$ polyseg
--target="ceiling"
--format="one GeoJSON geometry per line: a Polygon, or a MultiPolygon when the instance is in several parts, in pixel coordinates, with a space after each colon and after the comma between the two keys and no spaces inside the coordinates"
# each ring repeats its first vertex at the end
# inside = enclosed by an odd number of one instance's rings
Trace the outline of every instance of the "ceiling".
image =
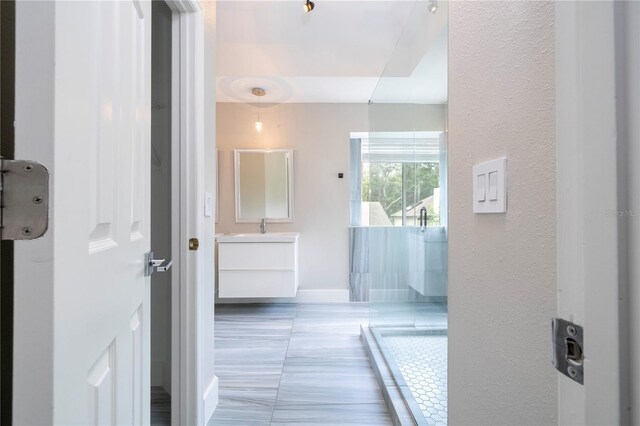
{"type": "Polygon", "coordinates": [[[428,13],[428,1],[406,1],[316,0],[315,10],[306,14],[303,9],[304,0],[256,1],[217,1],[217,102],[256,102],[257,98],[251,94],[251,87],[263,87],[267,93],[260,100],[265,103],[364,103],[371,101],[378,103],[446,103],[447,77],[446,2],[442,2],[436,14],[428,13]]]}

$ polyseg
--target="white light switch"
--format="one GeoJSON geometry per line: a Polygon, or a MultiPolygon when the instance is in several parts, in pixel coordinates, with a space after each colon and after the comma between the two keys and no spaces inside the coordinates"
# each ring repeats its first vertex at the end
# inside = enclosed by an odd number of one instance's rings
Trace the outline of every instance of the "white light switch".
{"type": "Polygon", "coordinates": [[[489,173],[488,186],[488,199],[491,201],[496,201],[497,199],[497,179],[498,173],[495,171],[489,173]]]}
{"type": "Polygon", "coordinates": [[[479,202],[484,202],[486,198],[486,179],[487,175],[485,174],[480,174],[482,175],[476,176],[477,182],[477,188],[475,192],[476,194],[476,201],[479,202]]]}
{"type": "Polygon", "coordinates": [[[206,217],[210,217],[212,216],[213,206],[213,194],[210,192],[205,192],[204,215],[206,217]]]}
{"type": "Polygon", "coordinates": [[[502,157],[494,160],[473,166],[473,192],[474,196],[473,205],[473,213],[505,213],[507,206],[506,167],[506,157],[502,157]]]}

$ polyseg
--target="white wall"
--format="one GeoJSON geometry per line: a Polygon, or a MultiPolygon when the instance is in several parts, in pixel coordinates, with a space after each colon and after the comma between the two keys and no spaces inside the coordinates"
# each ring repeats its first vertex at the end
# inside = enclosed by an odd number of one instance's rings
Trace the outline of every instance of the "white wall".
{"type": "Polygon", "coordinates": [[[525,2],[450,2],[449,80],[449,394],[450,424],[555,424],[557,404],[556,373],[550,362],[550,321],[556,312],[556,229],[554,39],[554,3],[529,1],[525,2]],[[472,165],[501,156],[508,157],[508,213],[477,215],[472,213],[472,165]]]}
{"type": "Polygon", "coordinates": [[[268,231],[300,231],[299,251],[300,291],[310,290],[337,291],[341,300],[348,301],[349,260],[348,241],[349,211],[349,132],[367,131],[371,129],[376,131],[443,130],[445,126],[445,108],[440,105],[375,105],[372,110],[367,104],[296,104],[262,105],[260,117],[265,126],[260,134],[256,132],[254,124],[257,119],[257,108],[254,104],[219,103],[217,110],[217,143],[220,159],[219,182],[220,221],[216,232],[258,232],[258,224],[236,224],[234,208],[233,150],[237,148],[290,148],[294,150],[294,189],[295,195],[294,222],[290,224],[268,224],[268,231]],[[344,179],[337,178],[339,171],[344,173],[344,179]]]}

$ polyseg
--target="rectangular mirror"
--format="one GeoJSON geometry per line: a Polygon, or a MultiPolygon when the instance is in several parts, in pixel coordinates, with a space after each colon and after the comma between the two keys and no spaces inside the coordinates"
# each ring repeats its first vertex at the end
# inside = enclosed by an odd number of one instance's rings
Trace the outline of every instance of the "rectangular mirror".
{"type": "Polygon", "coordinates": [[[293,151],[288,149],[276,149],[272,150],[260,149],[238,149],[234,151],[235,157],[235,188],[236,222],[241,223],[259,222],[262,218],[266,218],[269,222],[293,222],[293,151]]]}

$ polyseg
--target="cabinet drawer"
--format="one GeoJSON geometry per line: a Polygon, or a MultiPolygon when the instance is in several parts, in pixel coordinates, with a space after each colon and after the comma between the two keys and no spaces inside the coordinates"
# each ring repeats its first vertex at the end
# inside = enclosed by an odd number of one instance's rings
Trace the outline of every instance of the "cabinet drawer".
{"type": "Polygon", "coordinates": [[[230,270],[255,270],[290,271],[296,269],[296,256],[295,243],[227,243],[221,242],[218,247],[219,251],[219,271],[230,270]]]}
{"type": "Polygon", "coordinates": [[[296,272],[292,271],[224,271],[219,271],[219,298],[252,298],[275,297],[295,297],[297,290],[297,279],[296,272]]]}

